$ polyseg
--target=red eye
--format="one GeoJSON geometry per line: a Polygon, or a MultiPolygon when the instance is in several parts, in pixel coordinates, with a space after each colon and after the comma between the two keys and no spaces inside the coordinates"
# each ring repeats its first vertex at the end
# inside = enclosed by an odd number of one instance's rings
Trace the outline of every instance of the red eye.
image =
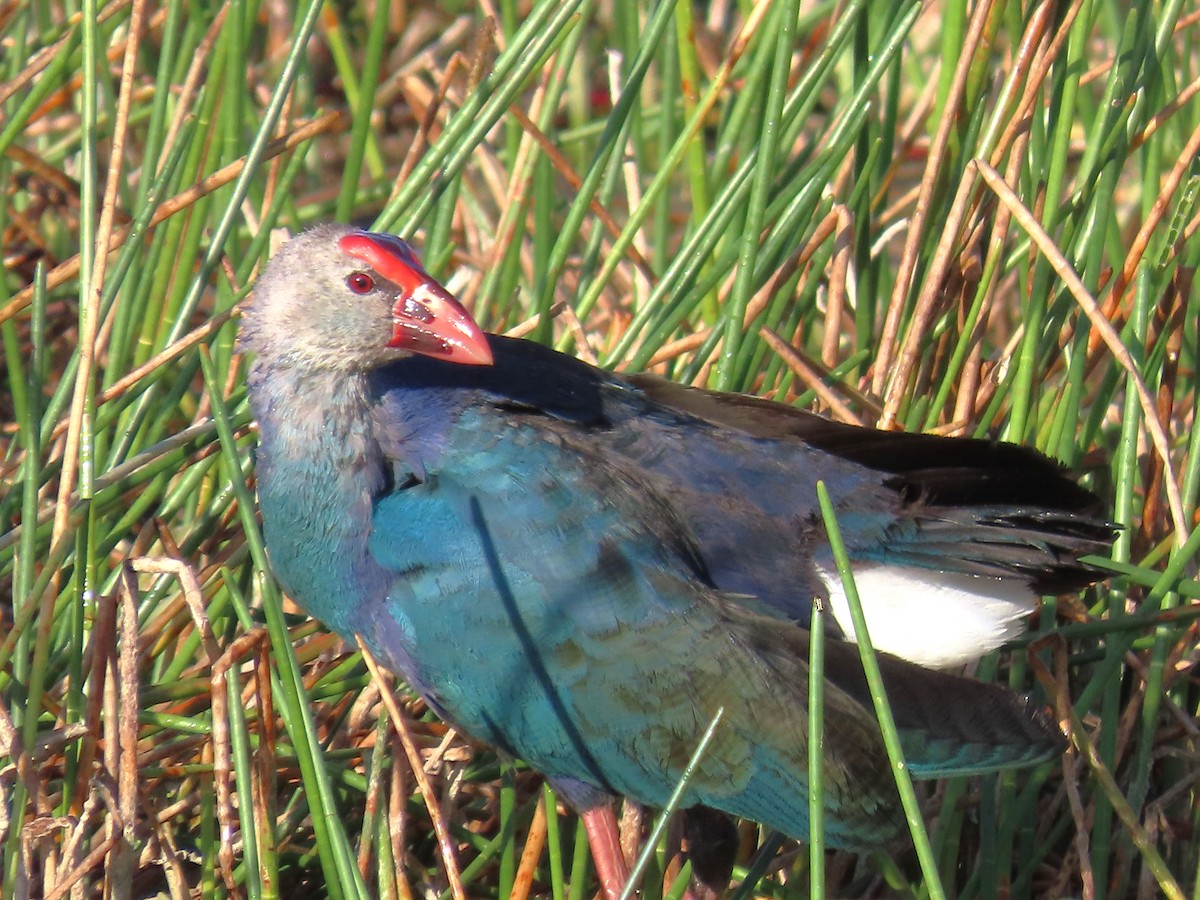
{"type": "Polygon", "coordinates": [[[374,279],[368,274],[364,272],[355,272],[347,277],[346,282],[347,286],[354,292],[358,294],[366,294],[373,290],[375,286],[374,279]]]}

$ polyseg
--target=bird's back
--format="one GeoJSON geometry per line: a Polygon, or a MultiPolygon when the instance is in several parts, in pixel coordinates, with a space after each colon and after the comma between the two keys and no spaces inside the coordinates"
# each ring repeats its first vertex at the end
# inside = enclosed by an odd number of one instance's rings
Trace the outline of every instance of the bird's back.
{"type": "MultiPolygon", "coordinates": [[[[861,578],[884,603],[877,604],[881,645],[917,660],[945,666],[979,656],[1020,632],[1020,619],[1032,609],[1034,592],[1072,590],[1096,580],[1097,574],[1077,559],[1107,547],[1111,529],[1092,515],[1095,500],[1054,462],[1027,448],[990,442],[888,433],[839,424],[777,403],[686,388],[646,376],[615,376],[535,344],[492,336],[495,365],[485,368],[453,366],[422,359],[407,360],[394,370],[406,396],[424,396],[413,408],[435,410],[443,402],[476,409],[478,427],[501,429],[519,417],[550,440],[561,441],[635,475],[672,509],[712,584],[723,592],[753,597],[759,608],[807,625],[813,596],[833,601],[835,615],[845,625],[848,615],[816,500],[816,480],[825,481],[861,578]],[[941,639],[927,627],[941,623],[948,631],[941,639]]],[[[430,447],[441,446],[448,416],[431,411],[422,424],[405,426],[423,432],[430,447]]]]}
{"type": "MultiPolygon", "coordinates": [[[[720,583],[721,563],[690,513],[707,493],[728,498],[705,509],[712,523],[743,515],[749,524],[732,539],[778,527],[790,541],[777,543],[780,564],[803,565],[802,519],[814,513],[780,506],[804,479],[788,469],[805,452],[814,466],[826,455],[794,441],[747,436],[657,403],[638,386],[570,363],[555,383],[522,380],[532,367],[517,366],[522,378],[506,383],[504,345],[498,344],[496,373],[404,361],[374,380],[376,433],[391,464],[393,489],[376,502],[370,548],[374,559],[394,575],[374,644],[423,691],[440,712],[470,734],[523,757],[582,807],[588,806],[589,792],[624,794],[659,806],[667,800],[711,718],[722,708],[724,718],[685,799],[770,824],[797,837],[806,837],[808,632],[762,599],[737,595],[720,583]]],[[[885,673],[906,706],[898,716],[915,772],[930,775],[984,771],[1046,757],[1058,745],[1054,730],[1007,691],[884,657],[885,673]]],[[[854,647],[835,641],[828,658],[826,773],[832,843],[854,847],[877,840],[897,828],[891,777],[854,647]]],[[[829,476],[870,482],[869,470],[835,458],[829,476]]],[[[812,596],[812,589],[792,582],[789,596],[812,596]]]]}

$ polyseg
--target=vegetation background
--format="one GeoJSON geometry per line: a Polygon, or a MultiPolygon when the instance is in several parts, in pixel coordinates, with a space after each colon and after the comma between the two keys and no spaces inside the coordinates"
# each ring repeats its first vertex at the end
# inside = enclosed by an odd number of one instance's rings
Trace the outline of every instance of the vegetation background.
{"type": "MultiPolygon", "coordinates": [[[[377,2],[0,0],[0,326],[6,382],[0,412],[0,897],[125,897],[590,896],[587,851],[574,818],[531,773],[451,734],[401,689],[399,709],[430,803],[359,655],[284,604],[266,571],[253,500],[253,440],[235,344],[236,313],[279,230],[328,219],[363,221],[408,236],[485,325],[553,343],[603,365],[777,398],[865,424],[1030,442],[1083,472],[1120,525],[1105,584],[1081,597],[1047,598],[1030,637],[978,669],[1054,706],[1071,743],[1061,760],[1030,771],[922,789],[928,834],[864,857],[785,847],[752,863],[757,832],[749,825],[738,896],[1200,896],[1197,573],[1200,442],[1197,414],[1200,13],[1191,2],[814,0],[377,2]]],[[[681,893],[669,835],[647,852],[644,897],[681,893]]]]}

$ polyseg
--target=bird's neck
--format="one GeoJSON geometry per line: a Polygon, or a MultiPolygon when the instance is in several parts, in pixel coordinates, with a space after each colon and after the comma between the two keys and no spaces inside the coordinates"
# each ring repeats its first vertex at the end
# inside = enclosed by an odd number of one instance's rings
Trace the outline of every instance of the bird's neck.
{"type": "Polygon", "coordinates": [[[325,370],[308,370],[260,359],[254,363],[248,381],[250,402],[261,431],[257,467],[258,490],[272,565],[288,593],[310,612],[344,635],[355,633],[362,605],[378,595],[385,576],[367,552],[373,501],[386,482],[385,460],[373,434],[365,375],[325,370]]]}

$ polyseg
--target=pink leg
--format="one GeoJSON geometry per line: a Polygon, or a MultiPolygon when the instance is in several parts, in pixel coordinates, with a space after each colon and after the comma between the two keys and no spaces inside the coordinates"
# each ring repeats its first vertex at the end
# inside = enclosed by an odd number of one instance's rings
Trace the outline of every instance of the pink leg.
{"type": "Polygon", "coordinates": [[[621,850],[618,827],[613,807],[606,803],[585,811],[582,816],[596,869],[606,900],[617,900],[621,894],[629,877],[629,870],[621,850]]]}

